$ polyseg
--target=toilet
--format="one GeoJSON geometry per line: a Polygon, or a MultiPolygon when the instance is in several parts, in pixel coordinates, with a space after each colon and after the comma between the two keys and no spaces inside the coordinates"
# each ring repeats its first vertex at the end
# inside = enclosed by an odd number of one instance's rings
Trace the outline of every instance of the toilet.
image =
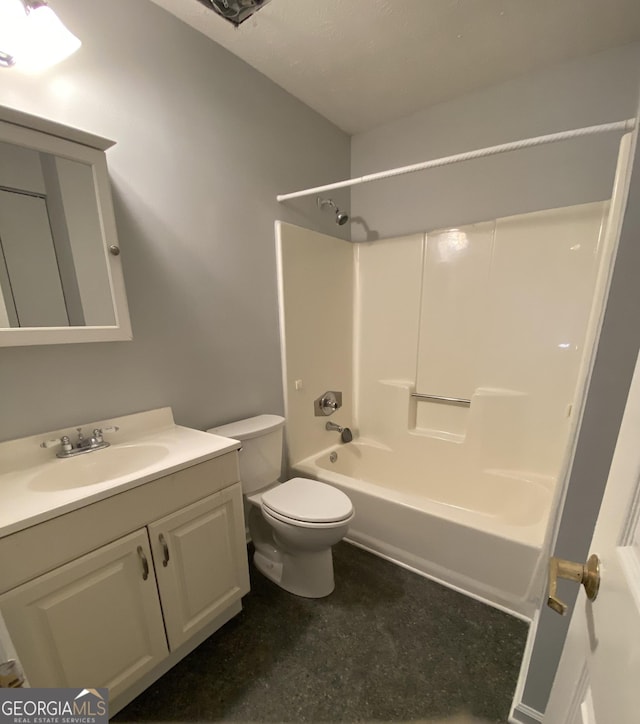
{"type": "Polygon", "coordinates": [[[207,432],[242,441],[242,447],[239,454],[240,475],[250,536],[255,546],[254,564],[261,573],[285,590],[302,597],[317,598],[329,595],[334,589],[334,579],[331,547],[344,537],[354,516],[353,506],[347,495],[332,486],[311,479],[296,477],[281,483],[278,479],[281,473],[283,432],[285,421],[281,416],[264,414],[210,429],[207,432]]]}

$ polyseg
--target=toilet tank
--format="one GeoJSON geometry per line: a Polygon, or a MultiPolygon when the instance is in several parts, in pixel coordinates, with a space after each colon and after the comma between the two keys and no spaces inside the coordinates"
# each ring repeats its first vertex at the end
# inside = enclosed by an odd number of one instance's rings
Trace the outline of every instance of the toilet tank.
{"type": "Polygon", "coordinates": [[[240,477],[244,494],[252,494],[277,481],[281,473],[282,459],[282,444],[285,419],[278,415],[264,414],[213,428],[206,431],[219,435],[242,441],[242,448],[239,454],[240,477]]]}

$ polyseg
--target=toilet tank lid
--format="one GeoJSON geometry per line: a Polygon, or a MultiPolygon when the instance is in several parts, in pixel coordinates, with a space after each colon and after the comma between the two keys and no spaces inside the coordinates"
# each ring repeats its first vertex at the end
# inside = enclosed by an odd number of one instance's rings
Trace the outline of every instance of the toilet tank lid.
{"type": "Polygon", "coordinates": [[[245,440],[274,431],[282,427],[285,422],[285,418],[277,415],[269,414],[263,414],[224,425],[208,429],[207,432],[239,440],[245,440]]]}

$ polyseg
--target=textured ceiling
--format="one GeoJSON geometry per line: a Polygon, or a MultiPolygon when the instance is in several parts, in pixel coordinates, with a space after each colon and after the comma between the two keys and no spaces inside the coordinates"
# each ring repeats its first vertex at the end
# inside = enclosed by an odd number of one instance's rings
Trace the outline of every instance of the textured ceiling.
{"type": "Polygon", "coordinates": [[[273,0],[237,29],[196,0],[152,0],[159,5],[219,43],[350,134],[360,132],[404,116],[431,105],[509,79],[529,71],[640,39],[640,0],[273,0]]]}

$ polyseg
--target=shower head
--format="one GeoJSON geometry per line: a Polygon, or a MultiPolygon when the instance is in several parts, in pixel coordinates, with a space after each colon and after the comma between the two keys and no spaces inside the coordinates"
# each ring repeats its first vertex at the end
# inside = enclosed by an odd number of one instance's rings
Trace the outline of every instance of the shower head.
{"type": "Polygon", "coordinates": [[[349,215],[345,212],[341,212],[332,199],[322,199],[321,197],[317,197],[317,204],[321,209],[326,206],[330,206],[335,212],[335,218],[336,224],[341,226],[345,224],[349,219],[349,215]]]}

